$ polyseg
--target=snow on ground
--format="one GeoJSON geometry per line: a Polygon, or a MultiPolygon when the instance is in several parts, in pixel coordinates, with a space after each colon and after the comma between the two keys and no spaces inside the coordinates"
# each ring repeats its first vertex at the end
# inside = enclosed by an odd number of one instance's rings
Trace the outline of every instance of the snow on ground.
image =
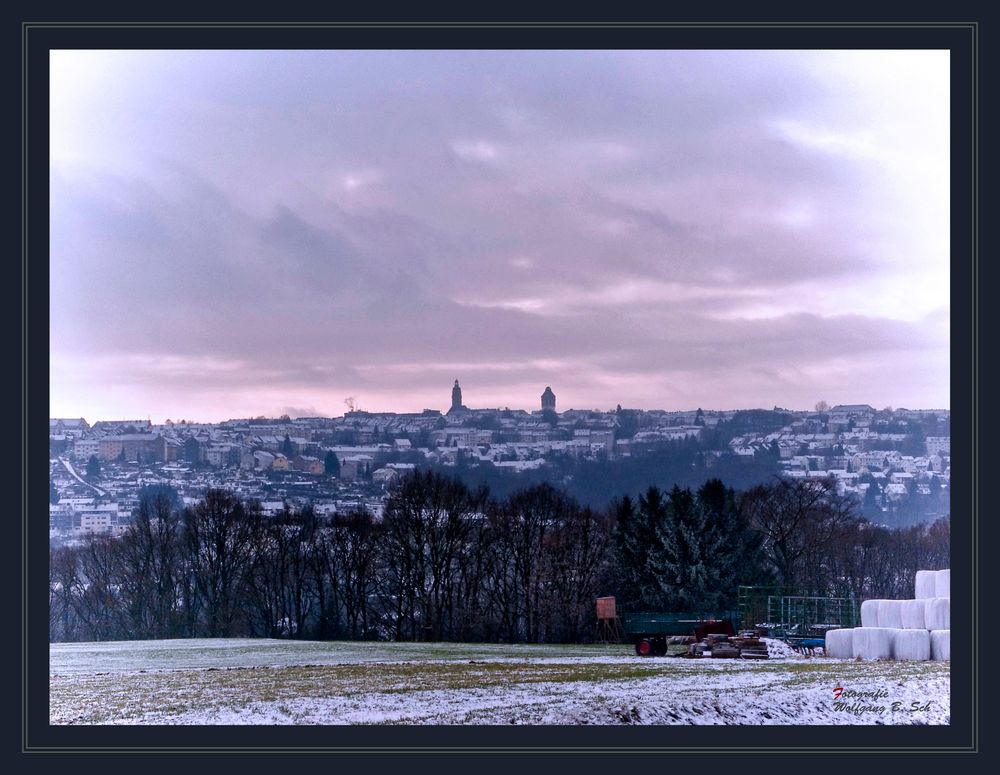
{"type": "Polygon", "coordinates": [[[636,657],[629,646],[585,646],[299,642],[243,639],[54,644],[50,648],[50,721],[55,724],[817,724],[948,724],[950,711],[950,672],[947,662],[865,662],[803,657],[772,643],[768,649],[782,657],[756,661],[636,657]]]}
{"type": "Polygon", "coordinates": [[[336,642],[238,638],[223,639],[188,639],[50,644],[50,673],[59,675],[116,672],[252,667],[285,667],[311,665],[347,665],[374,662],[419,662],[459,659],[482,660],[510,660],[545,659],[575,662],[581,657],[618,662],[630,656],[634,662],[647,663],[648,659],[637,657],[630,647],[597,645],[561,646],[522,644],[389,643],[383,642],[347,641],[336,642]]]}

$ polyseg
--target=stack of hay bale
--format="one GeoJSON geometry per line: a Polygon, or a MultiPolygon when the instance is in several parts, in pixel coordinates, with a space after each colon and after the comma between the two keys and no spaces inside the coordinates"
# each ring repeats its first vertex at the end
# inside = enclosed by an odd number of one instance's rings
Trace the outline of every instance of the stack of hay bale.
{"type": "Polygon", "coordinates": [[[825,655],[837,658],[920,660],[950,661],[950,569],[934,571],[918,571],[915,580],[915,600],[865,600],[861,606],[861,628],[830,630],[826,636],[825,655]]]}

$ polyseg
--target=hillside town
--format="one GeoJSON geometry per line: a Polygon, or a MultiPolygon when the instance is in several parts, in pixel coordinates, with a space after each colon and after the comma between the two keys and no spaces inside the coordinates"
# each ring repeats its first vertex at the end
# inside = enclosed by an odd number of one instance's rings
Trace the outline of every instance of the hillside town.
{"type": "Polygon", "coordinates": [[[253,418],[201,423],[169,419],[159,425],[146,420],[102,420],[89,424],[85,418],[50,419],[50,540],[60,542],[95,533],[119,533],[129,524],[143,488],[166,486],[177,493],[180,505],[194,504],[209,488],[224,488],[245,499],[258,501],[265,516],[308,506],[325,517],[363,507],[379,517],[386,492],[400,477],[417,468],[479,470],[506,477],[589,463],[638,460],[674,445],[689,444],[707,470],[725,460],[765,463],[776,475],[793,478],[834,478],[839,493],[856,496],[870,520],[902,501],[935,504],[925,510],[928,519],[947,514],[947,495],[950,479],[950,419],[948,410],[876,409],[868,404],[827,406],[823,401],[811,411],[774,410],[688,411],[642,410],[557,410],[555,392],[546,386],[537,410],[466,407],[458,380],[454,382],[448,411],[427,409],[419,413],[348,411],[342,417],[253,418]]]}

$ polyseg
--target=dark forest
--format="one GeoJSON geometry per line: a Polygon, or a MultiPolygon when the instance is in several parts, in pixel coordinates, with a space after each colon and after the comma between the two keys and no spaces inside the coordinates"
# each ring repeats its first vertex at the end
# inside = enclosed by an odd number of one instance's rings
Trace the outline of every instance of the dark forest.
{"type": "Polygon", "coordinates": [[[635,496],[614,497],[604,510],[587,507],[549,483],[535,483],[501,496],[433,471],[418,471],[401,479],[388,495],[381,520],[362,510],[323,519],[307,508],[264,518],[258,504],[212,489],[194,506],[181,508],[169,489],[145,492],[132,522],[120,537],[93,536],[80,545],[53,547],[50,558],[50,640],[69,641],[238,636],[319,639],[521,642],[587,642],[595,637],[594,599],[614,594],[623,610],[712,611],[734,608],[739,585],[776,584],[807,589],[814,594],[852,595],[857,599],[906,597],[917,569],[948,566],[949,526],[947,520],[897,529],[873,525],[861,517],[860,503],[838,495],[832,481],[774,479],[739,492],[714,478],[696,488],[649,489],[635,496]]]}

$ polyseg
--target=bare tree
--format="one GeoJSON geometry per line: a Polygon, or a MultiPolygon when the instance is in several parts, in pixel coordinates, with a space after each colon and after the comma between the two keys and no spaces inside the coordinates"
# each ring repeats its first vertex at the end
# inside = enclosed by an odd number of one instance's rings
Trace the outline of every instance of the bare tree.
{"type": "Polygon", "coordinates": [[[480,538],[484,557],[485,575],[482,584],[485,606],[483,625],[487,639],[513,642],[519,640],[519,582],[515,567],[513,547],[517,516],[508,509],[494,503],[487,509],[487,519],[480,538]]]}
{"type": "Polygon", "coordinates": [[[756,486],[744,494],[741,505],[748,517],[752,529],[760,535],[763,555],[776,573],[781,584],[788,586],[803,584],[824,587],[828,581],[825,560],[842,525],[855,519],[852,502],[837,495],[833,479],[813,480],[793,480],[781,478],[769,484],[756,486]]]}
{"type": "Polygon", "coordinates": [[[550,581],[548,628],[551,640],[574,642],[588,639],[593,633],[593,601],[599,594],[599,580],[603,576],[610,536],[610,523],[606,517],[569,501],[563,518],[547,540],[545,550],[545,574],[550,581]]]}
{"type": "Polygon", "coordinates": [[[501,507],[508,512],[509,546],[516,585],[521,637],[529,642],[538,642],[543,632],[541,619],[543,599],[547,591],[548,581],[545,575],[545,548],[548,534],[566,520],[572,505],[567,497],[545,482],[512,494],[501,507]]]}
{"type": "Polygon", "coordinates": [[[429,639],[438,640],[451,636],[454,631],[459,559],[467,545],[482,496],[470,492],[463,484],[436,473],[418,471],[403,478],[387,498],[383,515],[384,537],[384,567],[388,573],[383,597],[388,603],[397,636],[417,640],[429,639]]]}
{"type": "Polygon", "coordinates": [[[339,583],[335,582],[336,597],[342,605],[345,615],[349,637],[355,638],[369,638],[373,632],[369,602],[376,589],[377,560],[383,528],[375,522],[371,513],[365,510],[356,510],[342,517],[336,518],[332,531],[332,556],[339,575],[332,570],[327,574],[331,580],[339,579],[339,583]]]}
{"type": "Polygon", "coordinates": [[[49,597],[50,639],[65,641],[78,640],[81,636],[77,606],[82,594],[83,583],[80,574],[79,562],[80,552],[72,547],[62,547],[50,550],[49,575],[49,597]]]}
{"type": "Polygon", "coordinates": [[[173,510],[170,499],[163,493],[147,498],[143,498],[118,546],[121,564],[120,594],[126,610],[132,637],[147,637],[162,638],[177,634],[179,595],[178,585],[180,520],[173,510]]]}
{"type": "Polygon", "coordinates": [[[241,616],[261,525],[261,514],[258,504],[245,505],[236,497],[224,491],[212,489],[207,492],[204,499],[192,508],[185,509],[183,517],[183,535],[188,561],[193,572],[193,591],[203,615],[201,626],[210,637],[225,637],[232,634],[234,622],[241,616]]]}
{"type": "Polygon", "coordinates": [[[85,640],[106,640],[127,637],[127,628],[123,626],[124,613],[120,604],[119,591],[119,559],[116,555],[116,540],[107,536],[90,536],[79,554],[80,593],[77,599],[76,609],[81,623],[81,637],[85,640]]]}

